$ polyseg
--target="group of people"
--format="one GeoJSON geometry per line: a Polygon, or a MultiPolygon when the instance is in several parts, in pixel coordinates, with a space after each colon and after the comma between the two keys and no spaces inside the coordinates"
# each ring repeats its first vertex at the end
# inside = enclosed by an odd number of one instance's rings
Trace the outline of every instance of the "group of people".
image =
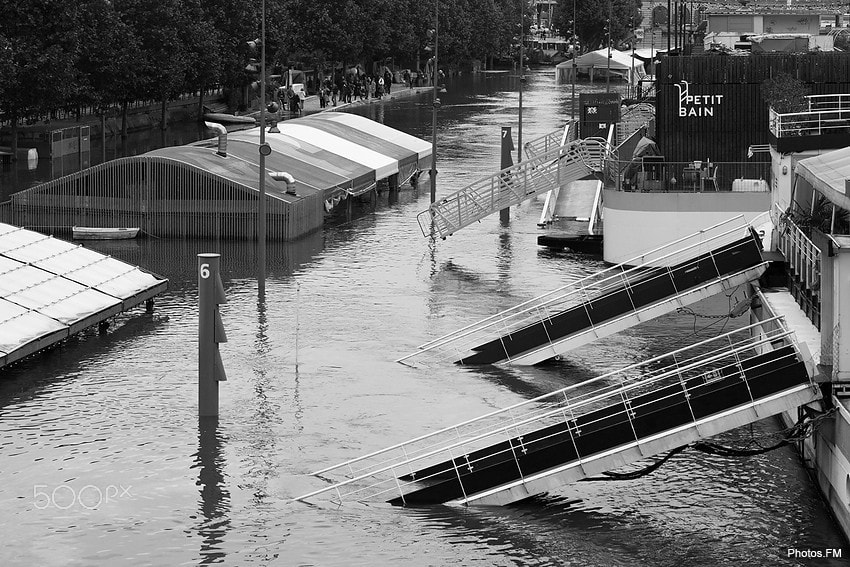
{"type": "MultiPolygon", "coordinates": [[[[391,93],[394,80],[391,72],[385,68],[383,74],[379,73],[375,75],[358,72],[343,75],[337,74],[332,78],[327,76],[320,84],[318,90],[319,105],[322,109],[330,105],[335,106],[339,103],[350,103],[356,100],[367,100],[373,98],[380,98],[391,93]]],[[[278,96],[281,102],[282,107],[287,108],[291,114],[300,115],[303,109],[304,101],[307,95],[303,88],[296,90],[291,86],[280,88],[278,96]]],[[[413,78],[409,70],[404,70],[402,79],[406,85],[411,86],[413,78]]]]}
{"type": "Polygon", "coordinates": [[[382,74],[375,76],[360,73],[350,74],[345,76],[339,75],[334,81],[329,77],[325,78],[319,90],[319,100],[321,109],[325,107],[330,103],[335,106],[339,103],[350,103],[356,99],[361,100],[373,98],[380,98],[391,93],[393,81],[393,75],[388,69],[382,74]]]}

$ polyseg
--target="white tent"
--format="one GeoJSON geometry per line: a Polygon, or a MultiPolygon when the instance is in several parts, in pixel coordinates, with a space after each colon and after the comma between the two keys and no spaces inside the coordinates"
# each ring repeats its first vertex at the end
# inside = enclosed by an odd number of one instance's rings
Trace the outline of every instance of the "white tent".
{"type": "MultiPolygon", "coordinates": [[[[631,57],[631,52],[625,52],[612,49],[610,53],[610,64],[607,49],[601,49],[579,56],[574,63],[578,73],[589,74],[591,81],[597,76],[604,78],[610,68],[611,75],[626,79],[630,84],[635,85],[646,75],[643,62],[639,59],[631,57]]],[[[568,60],[558,64],[555,68],[556,83],[568,82],[572,80],[571,76],[573,67],[573,60],[568,60]]]]}

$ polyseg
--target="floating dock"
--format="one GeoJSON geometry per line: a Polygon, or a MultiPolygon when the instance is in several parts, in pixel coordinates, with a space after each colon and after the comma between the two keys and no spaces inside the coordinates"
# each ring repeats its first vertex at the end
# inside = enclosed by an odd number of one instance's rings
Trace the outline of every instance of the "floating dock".
{"type": "Polygon", "coordinates": [[[0,223],[0,368],[21,359],[148,300],[167,289],[168,281],[141,269],[90,249],[22,228],[0,223]]]}

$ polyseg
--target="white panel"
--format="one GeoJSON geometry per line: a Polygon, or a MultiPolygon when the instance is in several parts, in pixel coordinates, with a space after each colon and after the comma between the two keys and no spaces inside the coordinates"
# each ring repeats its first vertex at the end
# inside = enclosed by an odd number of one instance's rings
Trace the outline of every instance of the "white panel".
{"type": "Polygon", "coordinates": [[[50,334],[67,328],[66,326],[55,320],[12,303],[0,298],[0,350],[5,354],[9,354],[33,341],[50,334]]]}
{"type": "Polygon", "coordinates": [[[58,331],[68,331],[69,326],[82,321],[94,323],[111,315],[117,307],[123,307],[122,301],[161,283],[156,277],[125,263],[80,246],[11,225],[0,223],[0,355],[12,355],[15,351],[58,331]]]}
{"type": "Polygon", "coordinates": [[[119,260],[103,255],[83,247],[79,247],[60,255],[51,257],[37,263],[38,267],[61,275],[69,279],[87,286],[120,298],[126,299],[159,283],[155,277],[119,260]]]}
{"type": "Polygon", "coordinates": [[[377,179],[383,179],[398,172],[398,161],[373,150],[317,129],[302,124],[290,123],[283,123],[277,125],[282,133],[315,145],[375,170],[377,179]]]}
{"type": "Polygon", "coordinates": [[[321,113],[309,118],[316,119],[335,121],[358,129],[362,131],[376,136],[417,153],[419,160],[431,155],[432,145],[421,139],[362,116],[343,112],[331,112],[329,113],[321,113]]]}

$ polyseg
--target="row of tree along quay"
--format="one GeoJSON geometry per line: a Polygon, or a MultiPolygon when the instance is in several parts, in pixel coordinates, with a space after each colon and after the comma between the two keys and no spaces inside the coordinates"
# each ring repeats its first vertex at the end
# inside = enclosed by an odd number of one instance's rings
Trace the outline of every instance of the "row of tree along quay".
{"type": "MultiPolygon", "coordinates": [[[[261,7],[265,7],[267,87],[281,86],[290,69],[302,70],[316,89],[327,75],[341,74],[357,64],[369,74],[385,67],[428,75],[436,39],[441,68],[448,71],[468,69],[476,59],[491,68],[497,61],[515,61],[521,36],[536,19],[528,0],[74,0],[0,0],[0,125],[9,130],[12,144],[16,146],[18,126],[71,117],[79,121],[83,115],[120,117],[122,135],[127,135],[127,108],[137,104],[161,105],[160,126],[166,128],[168,103],[189,94],[198,97],[198,116],[202,115],[207,92],[221,93],[230,110],[246,110],[256,97],[259,73],[257,40],[260,34],[261,7]],[[435,17],[439,18],[439,33],[434,35],[435,17]]],[[[574,28],[585,46],[597,35],[600,3],[581,2],[580,20],[587,23],[574,28]]],[[[612,0],[618,15],[625,4],[633,14],[640,0],[612,0]]],[[[556,21],[563,22],[573,6],[560,6],[556,21]]]]}

